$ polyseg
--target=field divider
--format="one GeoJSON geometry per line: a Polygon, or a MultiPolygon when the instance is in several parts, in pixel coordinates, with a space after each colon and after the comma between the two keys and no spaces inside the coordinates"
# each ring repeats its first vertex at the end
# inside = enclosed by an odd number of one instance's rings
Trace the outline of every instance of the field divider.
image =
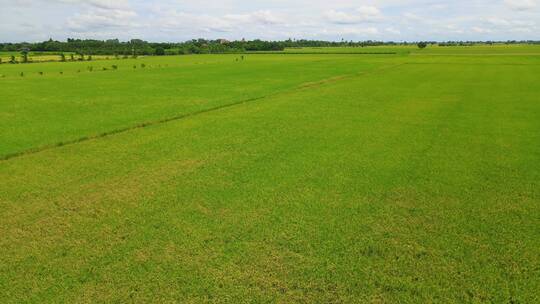
{"type": "Polygon", "coordinates": [[[221,110],[272,97],[292,92],[304,90],[309,88],[318,87],[323,85],[374,73],[403,66],[408,63],[400,63],[394,65],[386,66],[373,70],[338,76],[336,76],[318,81],[303,83],[293,88],[257,97],[253,97],[230,103],[193,112],[157,120],[144,122],[137,124],[100,133],[95,135],[85,136],[71,140],[63,141],[52,144],[42,146],[0,156],[0,162],[18,158],[28,155],[35,154],[49,150],[66,146],[107,137],[134,130],[167,123],[180,120],[207,113],[221,110]]]}
{"type": "MultiPolygon", "coordinates": [[[[366,71],[350,74],[336,76],[321,80],[312,82],[307,82],[299,85],[295,88],[299,90],[306,89],[316,87],[326,84],[333,83],[343,80],[351,79],[357,77],[369,74],[372,74],[390,69],[392,69],[408,64],[407,61],[403,63],[396,64],[394,65],[386,66],[376,69],[370,71],[366,71]]],[[[278,92],[281,93],[286,93],[284,92],[278,92]]]]}
{"type": "Polygon", "coordinates": [[[408,52],[398,53],[400,52],[294,52],[286,51],[288,52],[278,51],[254,51],[250,52],[246,52],[245,54],[250,54],[254,55],[258,54],[269,55],[393,55],[408,54],[408,52]]]}

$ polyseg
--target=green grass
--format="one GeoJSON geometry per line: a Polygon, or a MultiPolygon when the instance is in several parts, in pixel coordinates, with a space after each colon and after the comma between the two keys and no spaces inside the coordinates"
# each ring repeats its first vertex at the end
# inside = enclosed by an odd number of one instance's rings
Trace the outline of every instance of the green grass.
{"type": "Polygon", "coordinates": [[[314,47],[292,48],[288,48],[283,51],[284,53],[293,54],[297,53],[304,54],[315,54],[319,53],[326,54],[377,54],[383,53],[398,54],[408,54],[416,50],[418,48],[415,46],[370,46],[368,47],[314,47]]]}
{"type": "Polygon", "coordinates": [[[496,44],[491,45],[483,44],[479,44],[472,46],[454,46],[450,47],[434,45],[430,45],[425,49],[419,49],[416,45],[402,46],[379,46],[357,47],[319,47],[291,48],[287,49],[282,53],[295,54],[315,54],[319,53],[324,54],[365,54],[394,53],[397,55],[419,55],[468,56],[475,55],[482,56],[487,55],[491,56],[498,55],[517,55],[540,56],[540,45],[512,44],[514,45],[496,44]]]}
{"type": "Polygon", "coordinates": [[[413,53],[417,55],[420,54],[426,55],[426,54],[450,56],[451,55],[464,55],[468,56],[473,55],[484,56],[517,55],[540,56],[540,45],[524,45],[516,44],[512,45],[498,44],[489,45],[462,46],[454,46],[450,47],[440,46],[429,46],[424,50],[416,49],[413,53]]]}
{"type": "Polygon", "coordinates": [[[454,302],[534,303],[540,301],[540,111],[538,78],[540,67],[536,56],[444,56],[250,55],[246,61],[237,63],[232,55],[138,59],[149,66],[145,71],[129,69],[130,61],[116,71],[76,72],[79,63],[27,65],[29,76],[19,79],[13,66],[0,67],[6,78],[0,78],[1,137],[3,155],[178,115],[207,111],[178,119],[0,161],[0,298],[6,303],[41,302],[324,303],[393,303],[454,302]],[[31,74],[39,69],[47,71],[43,77],[31,74]]]}
{"type": "Polygon", "coordinates": [[[244,61],[236,61],[238,56],[233,55],[211,56],[187,56],[89,62],[34,64],[30,65],[5,65],[0,68],[0,73],[7,76],[0,79],[0,89],[5,93],[0,102],[1,111],[0,128],[5,131],[0,134],[0,156],[23,152],[30,149],[76,140],[81,137],[94,136],[110,131],[135,126],[139,124],[174,117],[254,98],[262,97],[306,83],[328,78],[364,72],[382,66],[395,63],[394,58],[380,57],[366,62],[342,56],[325,57],[321,55],[296,58],[283,57],[278,59],[270,55],[246,56],[244,61]],[[119,70],[112,70],[112,65],[117,65],[119,70]]]}

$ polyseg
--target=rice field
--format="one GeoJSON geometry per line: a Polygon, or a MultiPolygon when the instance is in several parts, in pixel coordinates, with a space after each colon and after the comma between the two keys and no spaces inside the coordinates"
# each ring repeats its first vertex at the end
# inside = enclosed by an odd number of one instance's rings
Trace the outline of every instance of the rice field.
{"type": "Polygon", "coordinates": [[[540,68],[539,48],[530,45],[492,48],[429,47],[421,51],[396,49],[395,54],[355,55],[336,48],[303,54],[192,55],[83,62],[54,62],[0,66],[0,297],[3,303],[177,302],[182,303],[535,303],[540,301],[540,68]]]}

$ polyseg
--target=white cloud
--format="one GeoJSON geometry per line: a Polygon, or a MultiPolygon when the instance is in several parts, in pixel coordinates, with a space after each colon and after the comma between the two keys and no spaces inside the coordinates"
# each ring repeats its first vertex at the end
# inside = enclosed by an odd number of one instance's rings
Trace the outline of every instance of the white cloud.
{"type": "Polygon", "coordinates": [[[161,13],[160,13],[156,19],[151,21],[152,27],[167,31],[194,31],[209,32],[213,31],[218,32],[228,32],[234,30],[234,24],[226,19],[203,14],[200,15],[174,11],[166,11],[161,13]]]}
{"type": "Polygon", "coordinates": [[[380,20],[382,17],[381,11],[377,7],[371,6],[363,6],[349,12],[330,10],[325,13],[325,17],[331,22],[337,24],[355,24],[365,22],[371,22],[380,20]]]}
{"type": "Polygon", "coordinates": [[[284,23],[284,19],[281,18],[274,13],[265,9],[264,11],[257,11],[252,13],[244,14],[233,14],[225,15],[223,19],[229,20],[236,23],[251,23],[269,25],[273,25],[280,24],[284,23]]]}
{"type": "Polygon", "coordinates": [[[397,35],[401,34],[401,31],[400,30],[393,27],[388,27],[384,30],[387,32],[391,34],[393,34],[397,35]]]}
{"type": "Polygon", "coordinates": [[[499,18],[491,17],[487,18],[482,22],[484,25],[479,27],[486,29],[486,27],[490,31],[480,32],[476,33],[499,33],[503,32],[505,33],[509,33],[509,35],[522,34],[528,34],[532,33],[537,29],[536,22],[531,20],[527,20],[506,18],[499,18]]]}
{"type": "Polygon", "coordinates": [[[408,21],[424,21],[425,19],[413,13],[409,12],[405,12],[404,14],[403,12],[403,17],[408,21]]]}
{"type": "Polygon", "coordinates": [[[335,29],[332,30],[326,29],[322,32],[327,35],[336,35],[341,37],[346,36],[371,36],[376,35],[380,33],[378,29],[374,27],[347,27],[343,28],[335,29]]]}
{"type": "Polygon", "coordinates": [[[130,10],[117,9],[107,8],[109,9],[95,7],[97,8],[88,10],[83,13],[78,13],[72,17],[68,18],[66,22],[68,28],[75,32],[91,32],[99,30],[116,29],[132,29],[140,26],[134,22],[137,16],[137,12],[130,10]]]}
{"type": "Polygon", "coordinates": [[[239,32],[245,30],[244,28],[255,28],[272,26],[284,24],[283,18],[269,11],[258,11],[242,14],[229,14],[222,16],[214,16],[206,14],[195,14],[183,12],[179,12],[174,10],[156,10],[157,17],[151,22],[153,28],[161,29],[169,32],[182,31],[196,33],[207,33],[211,32],[222,33],[226,33],[239,32]]]}
{"type": "Polygon", "coordinates": [[[492,33],[492,30],[480,27],[475,26],[470,29],[473,31],[473,32],[481,34],[492,33]]]}
{"type": "Polygon", "coordinates": [[[491,25],[496,26],[508,26],[511,24],[508,20],[501,18],[489,17],[491,18],[487,18],[486,21],[488,23],[491,25]]]}
{"type": "Polygon", "coordinates": [[[538,4],[536,0],[504,0],[504,3],[509,7],[514,10],[521,11],[525,11],[530,10],[536,8],[538,4]]]}
{"type": "Polygon", "coordinates": [[[336,40],[343,38],[357,40],[366,39],[389,40],[488,40],[527,39],[540,40],[540,0],[455,0],[450,2],[442,0],[343,0],[336,1],[318,0],[223,0],[219,1],[203,0],[198,1],[174,0],[0,0],[0,41],[34,41],[52,38],[61,40],[70,37],[93,38],[118,38],[122,39],[139,38],[151,41],[176,41],[202,37],[208,38],[247,39],[259,38],[264,39],[309,38],[336,40]]]}
{"type": "Polygon", "coordinates": [[[129,4],[128,0],[113,0],[115,1],[109,0],[57,0],[57,1],[70,4],[82,4],[88,6],[104,9],[122,9],[129,8],[129,4]]]}

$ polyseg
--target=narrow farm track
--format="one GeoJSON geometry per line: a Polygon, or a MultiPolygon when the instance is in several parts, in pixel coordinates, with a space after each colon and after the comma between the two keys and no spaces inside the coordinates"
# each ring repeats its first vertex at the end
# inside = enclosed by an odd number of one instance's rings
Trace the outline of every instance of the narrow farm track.
{"type": "Polygon", "coordinates": [[[219,111],[225,109],[242,105],[248,103],[301,90],[309,89],[344,80],[368,75],[383,72],[387,70],[395,69],[408,63],[400,63],[394,65],[386,66],[369,71],[357,72],[359,73],[336,76],[318,81],[304,83],[292,89],[288,90],[280,91],[262,96],[250,98],[218,106],[189,113],[157,120],[143,122],[138,124],[105,132],[95,135],[83,136],[74,140],[63,141],[23,151],[7,154],[0,157],[0,162],[10,160],[28,155],[34,154],[53,149],[92,140],[95,140],[134,130],[185,119],[211,112],[219,111]]]}

